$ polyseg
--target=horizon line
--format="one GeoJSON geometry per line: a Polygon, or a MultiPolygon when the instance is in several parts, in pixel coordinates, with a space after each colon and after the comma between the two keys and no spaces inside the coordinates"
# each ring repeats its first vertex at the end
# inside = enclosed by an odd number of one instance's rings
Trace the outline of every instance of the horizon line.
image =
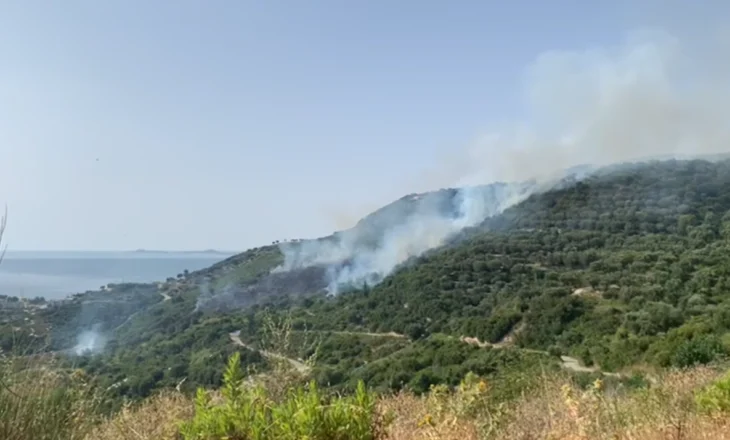
{"type": "Polygon", "coordinates": [[[216,249],[212,248],[208,249],[172,249],[168,250],[162,249],[148,249],[141,248],[137,249],[7,249],[5,254],[14,253],[29,253],[33,252],[44,253],[210,253],[233,254],[239,253],[242,251],[216,249]]]}

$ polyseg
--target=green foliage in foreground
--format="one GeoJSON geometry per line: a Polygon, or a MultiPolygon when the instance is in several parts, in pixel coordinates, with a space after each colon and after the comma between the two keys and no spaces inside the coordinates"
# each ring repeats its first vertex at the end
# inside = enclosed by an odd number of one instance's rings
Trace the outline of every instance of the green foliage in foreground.
{"type": "Polygon", "coordinates": [[[730,412],[730,370],[722,377],[704,389],[697,393],[695,401],[699,409],[707,413],[726,413],[730,412]]]}
{"type": "Polygon", "coordinates": [[[238,353],[230,358],[224,377],[224,385],[222,391],[223,403],[211,403],[210,394],[199,388],[196,399],[196,413],[194,419],[182,425],[181,432],[186,440],[213,440],[236,439],[265,440],[374,440],[383,437],[383,431],[376,412],[376,397],[365,389],[365,385],[361,381],[354,396],[325,398],[313,381],[308,388],[296,387],[281,401],[273,401],[263,387],[246,388],[243,382],[238,353]]]}

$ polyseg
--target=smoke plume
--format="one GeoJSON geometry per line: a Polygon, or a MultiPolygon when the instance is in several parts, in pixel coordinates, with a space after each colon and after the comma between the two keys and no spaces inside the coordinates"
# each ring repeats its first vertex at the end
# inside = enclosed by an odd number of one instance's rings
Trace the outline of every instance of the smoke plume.
{"type": "Polygon", "coordinates": [[[280,248],[285,257],[284,264],[276,269],[274,274],[315,266],[324,267],[328,292],[335,294],[340,287],[377,284],[400,264],[429,250],[440,246],[464,228],[477,225],[485,219],[522,200],[534,191],[535,184],[512,185],[502,184],[468,187],[407,196],[364,218],[352,228],[323,239],[281,244],[280,248]]]}
{"type": "Polygon", "coordinates": [[[106,345],[107,339],[99,330],[99,325],[97,325],[92,328],[81,332],[77,337],[77,344],[70,350],[75,354],[80,356],[82,355],[99,353],[103,351],[106,345]]]}
{"type": "Polygon", "coordinates": [[[632,32],[619,46],[578,51],[553,51],[540,55],[526,71],[524,93],[529,122],[485,135],[464,153],[452,155],[442,167],[441,180],[428,182],[433,186],[456,186],[462,189],[411,196],[391,205],[391,211],[376,213],[378,220],[366,218],[354,227],[325,239],[280,245],[286,261],[276,272],[319,266],[326,267],[329,289],[333,294],[342,285],[376,283],[402,263],[442,244],[464,228],[476,225],[538,191],[548,189],[570,170],[574,177],[582,178],[587,171],[603,165],[654,158],[689,157],[729,151],[730,131],[727,108],[730,96],[730,79],[719,68],[718,59],[730,60],[729,45],[707,43],[717,49],[697,51],[662,30],[632,32]],[[483,186],[496,180],[522,183],[483,186]],[[449,198],[453,209],[443,209],[444,198],[449,198]],[[582,164],[591,164],[590,168],[573,168],[582,164]]]}
{"type": "Polygon", "coordinates": [[[323,288],[335,295],[344,286],[374,285],[406,262],[446,243],[466,228],[474,226],[537,193],[581,179],[603,166],[652,159],[687,158],[726,153],[730,148],[730,125],[726,109],[730,104],[730,39],[703,42],[701,47],[689,45],[663,31],[639,31],[629,34],[620,45],[576,51],[551,51],[540,55],[525,73],[524,93],[527,121],[487,133],[467,149],[452,153],[441,161],[438,169],[429,171],[406,192],[451,188],[408,195],[366,216],[352,227],[317,240],[287,242],[279,245],[285,261],[260,281],[242,288],[230,285],[213,293],[207,285],[203,285],[198,307],[239,307],[270,295],[313,293],[323,288]]]}
{"type": "Polygon", "coordinates": [[[730,135],[726,109],[730,92],[730,78],[716,61],[730,59],[730,45],[706,41],[702,49],[684,44],[665,31],[644,31],[632,32],[620,46],[579,51],[553,51],[541,55],[527,71],[524,91],[530,122],[512,130],[488,135],[468,153],[470,167],[463,177],[492,178],[511,180],[548,177],[561,170],[580,164],[589,163],[597,166],[656,157],[683,157],[727,152],[730,135]]]}

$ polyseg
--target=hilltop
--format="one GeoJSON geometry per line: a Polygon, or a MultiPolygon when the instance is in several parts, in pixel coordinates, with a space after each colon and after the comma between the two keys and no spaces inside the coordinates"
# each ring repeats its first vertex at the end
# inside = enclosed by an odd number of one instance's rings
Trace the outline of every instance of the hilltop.
{"type": "Polygon", "coordinates": [[[13,310],[3,328],[3,350],[12,350],[20,341],[36,350],[59,352],[77,347],[81,331],[92,331],[103,337],[87,356],[69,357],[71,363],[98,377],[100,383],[127,398],[145,397],[160,387],[218,386],[221,382],[220,367],[231,353],[241,351],[243,365],[264,372],[277,357],[308,366],[305,373],[336,389],[350,389],[361,379],[376,389],[426,391],[435,384],[456,385],[469,371],[491,378],[548,370],[574,364],[590,374],[619,373],[619,378],[632,377],[638,364],[650,369],[710,362],[724,356],[730,347],[730,301],[728,279],[730,268],[730,161],[672,160],[611,167],[581,174],[537,189],[534,182],[479,187],[482,218],[469,218],[463,209],[464,194],[474,195],[474,189],[452,189],[405,197],[363,219],[352,229],[318,240],[288,242],[252,249],[207,268],[153,285],[119,285],[59,302],[13,310]],[[433,246],[418,246],[426,232],[433,246]],[[499,205],[516,193],[514,203],[499,205]],[[334,296],[332,280],[339,282],[334,296]]]}

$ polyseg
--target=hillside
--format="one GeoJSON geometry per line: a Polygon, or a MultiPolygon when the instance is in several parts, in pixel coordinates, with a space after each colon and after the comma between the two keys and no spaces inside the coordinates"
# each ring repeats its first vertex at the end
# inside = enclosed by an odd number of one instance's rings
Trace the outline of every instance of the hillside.
{"type": "Polygon", "coordinates": [[[407,195],[366,216],[351,228],[315,240],[291,240],[260,248],[232,257],[206,270],[192,275],[204,285],[199,305],[203,308],[219,310],[246,306],[272,296],[294,296],[325,292],[334,293],[340,288],[361,287],[365,284],[376,284],[400,265],[430,249],[442,245],[465,227],[473,226],[484,218],[500,212],[506,207],[536,190],[537,184],[530,182],[516,184],[498,183],[467,188],[446,189],[425,193],[407,195]]]}
{"type": "MultiPolygon", "coordinates": [[[[439,229],[465,217],[453,205],[462,190],[449,190],[401,199],[400,206],[383,208],[354,227],[369,232],[353,235],[364,240],[333,257],[322,250],[341,250],[347,231],[317,241],[288,243],[249,250],[213,266],[157,285],[121,285],[27,312],[35,328],[33,337],[4,339],[3,350],[18,348],[14,340],[33,341],[33,350],[72,350],[83,330],[93,330],[107,342],[92,354],[68,358],[72,365],[84,368],[122,397],[147,397],[154,389],[182,384],[184,391],[199,385],[220,385],[221,367],[230,353],[241,351],[243,364],[265,372],[275,360],[267,352],[302,362],[312,360],[311,375],[334,388],[351,388],[360,378],[379,390],[408,388],[420,393],[436,383],[456,384],[469,371],[494,378],[560,366],[558,354],[570,356],[606,372],[626,371],[635,365],[678,366],[709,362],[725,354],[730,346],[730,240],[730,161],[661,161],[607,168],[541,191],[518,190],[520,201],[504,210],[487,210],[481,221],[463,222],[460,229],[439,229]],[[355,276],[352,268],[364,262],[350,257],[392,255],[390,244],[401,237],[406,252],[387,266],[368,266],[370,278],[355,276]],[[436,248],[411,247],[411,238],[433,230],[416,228],[426,218],[438,218],[436,248]],[[314,242],[316,259],[287,265],[287,252],[312,248],[314,242]],[[332,292],[333,266],[340,280],[357,281],[332,292]],[[116,304],[95,301],[100,295],[116,304]]],[[[2,332],[9,335],[12,326],[29,331],[17,310],[2,332]]]]}

